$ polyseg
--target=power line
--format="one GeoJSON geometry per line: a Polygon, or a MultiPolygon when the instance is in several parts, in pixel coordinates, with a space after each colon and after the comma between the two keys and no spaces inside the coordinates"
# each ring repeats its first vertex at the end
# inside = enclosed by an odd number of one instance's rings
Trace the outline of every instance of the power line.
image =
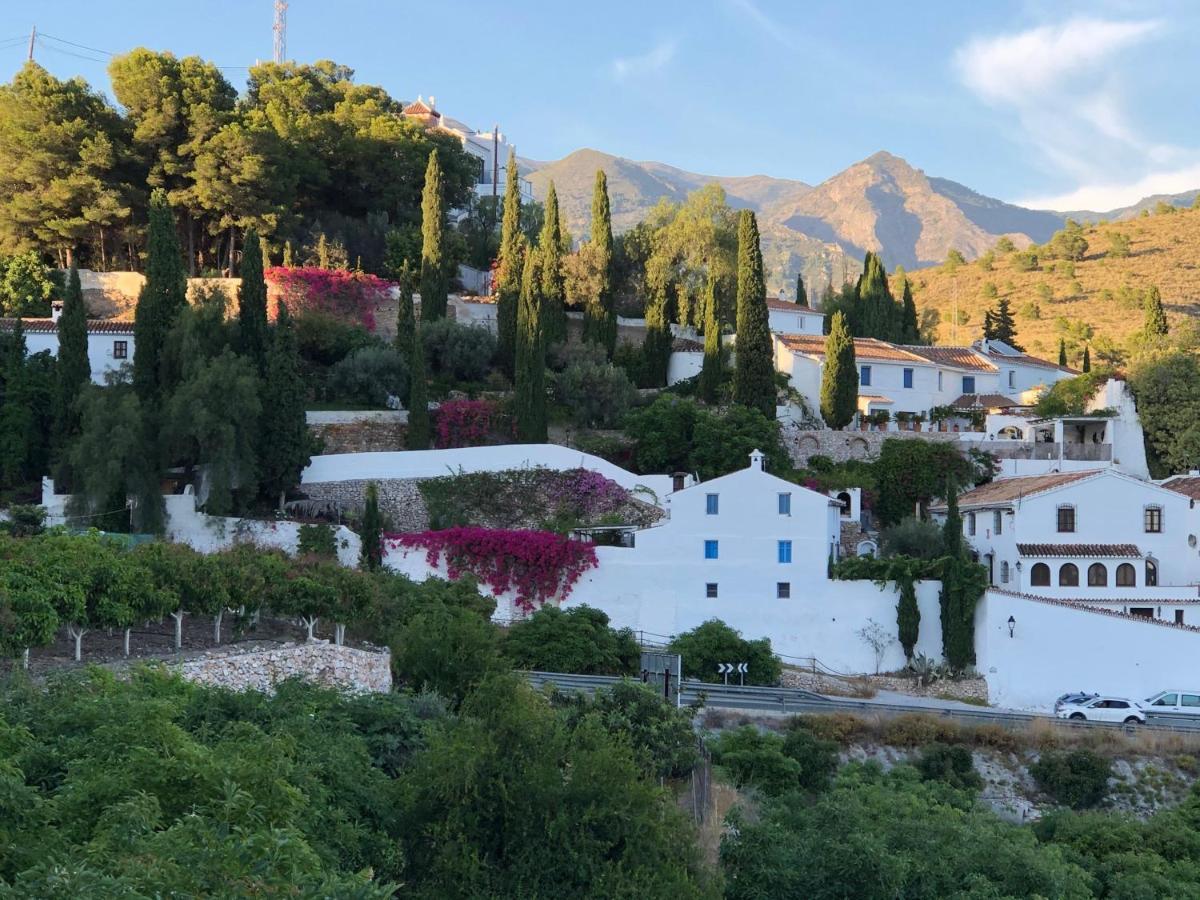
{"type": "Polygon", "coordinates": [[[81,49],[87,50],[111,56],[117,55],[110,51],[100,49],[81,44],[54,36],[44,32],[38,32],[38,38],[46,38],[81,49]]]}
{"type": "Polygon", "coordinates": [[[102,63],[106,61],[104,59],[73,52],[54,46],[45,44],[39,39],[36,43],[37,47],[55,54],[63,55],[98,63],[102,63]]]}

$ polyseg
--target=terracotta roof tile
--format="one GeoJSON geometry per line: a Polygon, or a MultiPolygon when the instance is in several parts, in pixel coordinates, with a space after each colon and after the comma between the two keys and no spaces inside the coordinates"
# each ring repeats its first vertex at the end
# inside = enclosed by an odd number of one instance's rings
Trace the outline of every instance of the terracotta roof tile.
{"type": "Polygon", "coordinates": [[[990,372],[996,371],[997,367],[970,347],[928,346],[904,345],[904,349],[937,364],[956,368],[990,372]]]}
{"type": "MultiPolygon", "coordinates": [[[[104,333],[133,335],[134,331],[134,323],[130,321],[108,320],[87,320],[87,329],[88,333],[104,333]]],[[[57,323],[51,319],[22,319],[23,330],[28,334],[43,333],[57,333],[57,323]]],[[[11,331],[14,327],[16,320],[11,318],[2,318],[0,322],[0,331],[11,331]]]]}
{"type": "Polygon", "coordinates": [[[776,297],[767,297],[766,301],[768,308],[773,309],[787,311],[796,311],[819,316],[823,316],[824,312],[808,307],[802,307],[793,302],[780,299],[776,297]]]}
{"type": "MultiPolygon", "coordinates": [[[[864,359],[915,363],[924,364],[926,360],[898,346],[872,338],[854,338],[856,360],[864,359]]],[[[821,335],[791,334],[776,335],[786,348],[794,352],[815,356],[824,356],[826,337],[821,335]]]]}
{"type": "Polygon", "coordinates": [[[1188,497],[1195,500],[1200,500],[1200,477],[1196,476],[1175,476],[1161,483],[1162,487],[1188,497]]]}
{"type": "Polygon", "coordinates": [[[1074,375],[1080,374],[1078,370],[1025,354],[1012,355],[989,350],[986,356],[1001,363],[1015,363],[1037,367],[1057,370],[1074,375]]]}
{"type": "MultiPolygon", "coordinates": [[[[1088,470],[1016,477],[999,479],[975,488],[958,496],[959,508],[994,506],[998,504],[1005,504],[1017,499],[1041,493],[1077,481],[1094,476],[1106,470],[1093,469],[1088,470]]],[[[947,507],[943,503],[932,506],[936,510],[943,510],[947,507]]]]}
{"type": "Polygon", "coordinates": [[[1019,555],[1027,557],[1094,557],[1117,558],[1142,558],[1142,553],[1135,544],[1063,544],[1017,543],[1019,555]]]}

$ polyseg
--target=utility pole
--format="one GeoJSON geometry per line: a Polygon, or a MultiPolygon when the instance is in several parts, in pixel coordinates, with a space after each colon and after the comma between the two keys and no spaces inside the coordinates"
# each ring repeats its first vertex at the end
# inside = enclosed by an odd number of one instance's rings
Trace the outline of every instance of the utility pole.
{"type": "Polygon", "coordinates": [[[275,0],[274,7],[274,16],[273,33],[274,37],[273,60],[276,64],[283,63],[286,57],[286,21],[288,4],[287,0],[275,0]]]}
{"type": "Polygon", "coordinates": [[[36,40],[37,31],[36,30],[36,24],[32,28],[29,41],[27,58],[31,63],[34,59],[34,51],[36,40]]]}
{"type": "Polygon", "coordinates": [[[493,128],[493,155],[492,190],[493,200],[497,202],[498,194],[499,164],[498,158],[499,150],[499,127],[496,123],[493,128]]]}

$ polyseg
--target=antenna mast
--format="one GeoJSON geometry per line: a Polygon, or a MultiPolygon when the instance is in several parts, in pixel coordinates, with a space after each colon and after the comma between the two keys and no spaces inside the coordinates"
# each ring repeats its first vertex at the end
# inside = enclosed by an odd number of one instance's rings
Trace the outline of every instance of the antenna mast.
{"type": "Polygon", "coordinates": [[[288,4],[287,0],[275,0],[274,7],[274,16],[273,33],[274,37],[273,60],[276,64],[284,62],[287,53],[286,42],[286,24],[288,4]]]}

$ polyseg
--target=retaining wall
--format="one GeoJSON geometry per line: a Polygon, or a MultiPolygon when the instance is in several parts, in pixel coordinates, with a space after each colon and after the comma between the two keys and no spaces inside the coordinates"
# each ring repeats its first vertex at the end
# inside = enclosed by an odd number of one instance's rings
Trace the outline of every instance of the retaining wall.
{"type": "Polygon", "coordinates": [[[397,451],[403,449],[405,442],[407,413],[402,411],[381,410],[356,412],[308,412],[307,425],[310,433],[321,441],[324,454],[335,454],[397,451]]]}
{"type": "Polygon", "coordinates": [[[371,651],[336,645],[323,641],[313,641],[302,644],[288,644],[277,648],[244,650],[232,648],[207,652],[203,655],[172,666],[188,681],[240,691],[249,690],[272,692],[277,684],[295,676],[312,683],[358,693],[388,693],[392,686],[390,654],[387,650],[371,651]]]}

